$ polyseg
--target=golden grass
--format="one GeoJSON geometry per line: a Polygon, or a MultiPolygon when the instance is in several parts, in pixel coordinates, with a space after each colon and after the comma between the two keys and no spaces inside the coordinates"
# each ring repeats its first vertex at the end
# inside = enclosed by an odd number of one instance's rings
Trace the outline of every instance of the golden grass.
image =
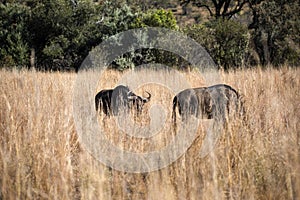
{"type": "MultiPolygon", "coordinates": [[[[77,138],[73,115],[73,89],[77,74],[69,73],[46,73],[31,71],[0,71],[0,199],[160,199],[300,199],[300,69],[284,67],[280,69],[252,69],[225,73],[221,74],[224,83],[231,85],[243,94],[249,122],[245,125],[239,121],[230,123],[227,130],[220,137],[214,151],[204,158],[198,157],[203,138],[200,133],[185,155],[167,167],[157,171],[141,174],[132,174],[111,170],[96,160],[82,148],[77,138]]],[[[165,95],[161,95],[161,88],[154,84],[148,84],[134,92],[141,94],[148,89],[153,95],[151,102],[144,108],[148,112],[151,103],[158,102],[170,106],[168,111],[166,129],[163,134],[154,139],[158,145],[153,147],[145,141],[136,140],[140,148],[145,151],[163,146],[168,138],[168,131],[172,125],[170,120],[171,103],[174,94],[165,90],[165,95]]],[[[98,88],[114,87],[118,80],[123,74],[108,70],[98,88]]],[[[205,84],[192,72],[183,74],[190,82],[193,87],[205,84]]],[[[111,120],[104,119],[104,123],[107,129],[112,129],[111,120]]],[[[111,136],[113,140],[121,141],[111,136]]],[[[117,129],[110,132],[117,133],[117,129]]]]}

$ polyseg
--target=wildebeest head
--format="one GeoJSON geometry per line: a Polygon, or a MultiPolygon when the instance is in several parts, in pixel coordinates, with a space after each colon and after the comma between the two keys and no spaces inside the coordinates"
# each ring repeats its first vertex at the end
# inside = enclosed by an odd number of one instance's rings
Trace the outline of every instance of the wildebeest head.
{"type": "Polygon", "coordinates": [[[134,106],[135,106],[136,110],[139,112],[141,112],[143,108],[144,104],[150,101],[151,95],[150,93],[146,91],[146,92],[148,95],[148,97],[143,97],[133,94],[135,93],[130,92],[128,95],[128,99],[130,103],[134,106]]]}
{"type": "Polygon", "coordinates": [[[208,87],[193,88],[184,90],[180,92],[174,97],[173,102],[173,121],[176,122],[176,107],[178,106],[179,115],[183,118],[181,119],[184,120],[193,115],[198,118],[214,119],[218,121],[225,122],[230,112],[234,111],[238,112],[242,105],[241,101],[240,96],[237,91],[228,85],[223,84],[219,84],[208,87]]]}
{"type": "Polygon", "coordinates": [[[135,94],[127,87],[122,85],[119,85],[113,89],[105,90],[100,91],[95,97],[96,110],[99,111],[103,111],[105,115],[110,116],[111,114],[114,115],[118,115],[122,112],[127,112],[131,108],[135,108],[138,113],[142,112],[143,105],[149,101],[151,97],[151,94],[147,92],[148,93],[148,97],[142,97],[135,94]]]}

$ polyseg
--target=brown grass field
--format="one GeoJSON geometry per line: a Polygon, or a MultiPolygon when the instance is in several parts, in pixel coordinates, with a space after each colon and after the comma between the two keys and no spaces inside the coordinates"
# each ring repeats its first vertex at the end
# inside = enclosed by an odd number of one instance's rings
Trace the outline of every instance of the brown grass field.
{"type": "MultiPolygon", "coordinates": [[[[264,69],[259,68],[227,72],[220,72],[223,83],[229,84],[243,94],[247,113],[247,124],[243,123],[238,119],[229,123],[228,127],[220,137],[213,151],[205,157],[200,157],[199,152],[203,138],[201,130],[197,131],[198,136],[188,151],[175,162],[160,170],[141,174],[135,174],[111,170],[99,162],[82,147],[77,137],[73,114],[73,91],[76,78],[76,73],[47,73],[32,71],[0,70],[0,199],[107,199],[161,199],[165,200],[182,199],[300,199],[300,68],[290,68],[285,66],[279,69],[270,68],[264,69]]],[[[137,150],[146,151],[159,148],[166,144],[171,131],[171,103],[174,95],[165,88],[154,84],[148,84],[135,93],[141,94],[145,90],[152,92],[152,97],[143,114],[145,120],[137,123],[149,123],[148,109],[155,101],[169,107],[166,120],[165,128],[160,135],[154,137],[151,142],[144,140],[134,140],[134,145],[128,146],[128,140],[124,141],[119,137],[113,119],[99,119],[99,123],[103,123],[112,142],[117,143],[125,148],[137,146],[137,150]]],[[[114,87],[122,73],[113,71],[107,71],[97,89],[114,87]]],[[[192,71],[183,73],[192,86],[199,86],[204,84],[200,78],[192,71]]]]}

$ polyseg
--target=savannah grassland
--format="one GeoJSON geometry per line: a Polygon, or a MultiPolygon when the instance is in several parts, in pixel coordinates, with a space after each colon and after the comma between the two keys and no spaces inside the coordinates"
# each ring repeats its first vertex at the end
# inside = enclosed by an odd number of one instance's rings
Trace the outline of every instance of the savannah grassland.
{"type": "MultiPolygon", "coordinates": [[[[158,171],[141,174],[133,174],[111,170],[96,160],[83,148],[78,140],[73,115],[73,88],[76,77],[76,73],[45,73],[33,71],[0,70],[0,199],[136,199],[243,199],[300,199],[300,68],[283,67],[280,69],[251,69],[225,73],[221,72],[222,82],[231,85],[243,94],[247,113],[247,124],[238,119],[230,123],[227,129],[220,137],[215,148],[210,154],[203,158],[199,156],[203,135],[200,130],[197,137],[192,145],[185,154],[169,166],[158,171]]],[[[153,94],[150,104],[158,100],[169,106],[166,124],[167,130],[171,128],[171,102],[174,94],[168,93],[162,95],[163,88],[154,88],[160,86],[148,85],[146,89],[153,94]]],[[[119,72],[107,71],[102,87],[114,87],[118,79],[123,75],[119,72]]],[[[198,86],[202,84],[192,72],[183,73],[193,86],[198,86]]],[[[100,119],[107,128],[115,132],[112,119],[100,119]]],[[[156,139],[158,145],[162,145],[169,132],[166,132],[156,139]]],[[[146,151],[149,145],[146,140],[137,146],[146,151]]],[[[115,134],[110,134],[112,141],[115,134]]],[[[150,108],[147,104],[145,111],[150,108]]]]}

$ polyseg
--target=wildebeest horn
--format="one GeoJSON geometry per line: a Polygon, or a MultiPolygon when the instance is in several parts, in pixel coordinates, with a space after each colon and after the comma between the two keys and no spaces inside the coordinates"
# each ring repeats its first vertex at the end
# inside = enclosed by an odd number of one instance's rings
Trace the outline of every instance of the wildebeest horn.
{"type": "Polygon", "coordinates": [[[142,99],[146,102],[148,102],[150,100],[151,96],[151,94],[149,92],[145,91],[148,95],[149,96],[142,99]]]}

